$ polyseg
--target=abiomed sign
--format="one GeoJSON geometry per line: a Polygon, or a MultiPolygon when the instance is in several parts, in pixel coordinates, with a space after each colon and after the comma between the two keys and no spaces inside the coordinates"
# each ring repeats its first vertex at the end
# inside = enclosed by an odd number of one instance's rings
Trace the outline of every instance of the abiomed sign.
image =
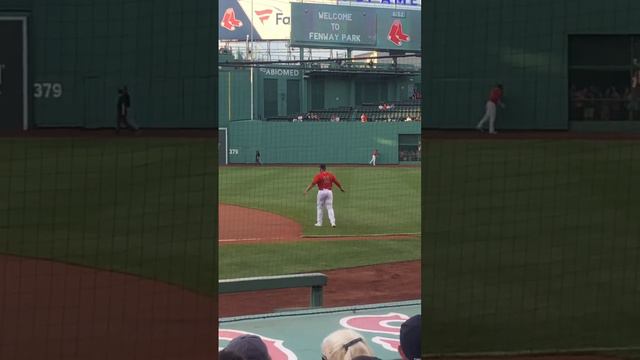
{"type": "Polygon", "coordinates": [[[259,69],[263,74],[267,76],[282,77],[299,77],[300,73],[298,69],[292,69],[274,68],[270,68],[260,67],[259,69]]]}

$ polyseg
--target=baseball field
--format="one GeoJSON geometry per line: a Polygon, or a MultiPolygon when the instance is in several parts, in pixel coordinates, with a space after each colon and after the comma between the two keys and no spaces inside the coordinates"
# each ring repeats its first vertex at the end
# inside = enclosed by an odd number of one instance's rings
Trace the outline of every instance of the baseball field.
{"type": "MultiPolygon", "coordinates": [[[[328,170],[335,174],[346,190],[344,194],[334,187],[334,206],[337,228],[331,228],[325,211],[323,227],[316,227],[316,188],[304,196],[304,190],[318,171],[318,165],[226,166],[219,169],[220,223],[219,276],[223,279],[320,271],[329,275],[329,283],[325,291],[325,305],[330,306],[343,306],[418,299],[420,295],[419,265],[420,253],[420,168],[416,166],[380,166],[372,167],[353,165],[332,166],[328,163],[328,170]]],[[[251,296],[224,295],[220,297],[220,316],[269,312],[281,308],[305,306],[308,301],[307,289],[286,291],[264,292],[251,296]],[[272,307],[267,307],[265,299],[275,299],[272,307]]]]}
{"type": "Polygon", "coordinates": [[[640,212],[640,144],[635,138],[596,137],[586,138],[570,133],[554,139],[543,133],[510,138],[508,134],[497,137],[457,134],[449,139],[425,138],[423,173],[424,180],[423,303],[426,325],[423,340],[431,354],[473,353],[586,352],[637,351],[640,344],[640,318],[637,310],[640,305],[640,228],[637,216],[640,212]]]}
{"type": "Polygon", "coordinates": [[[180,285],[213,296],[215,287],[212,271],[215,258],[215,188],[216,166],[214,156],[216,139],[124,138],[5,138],[0,144],[0,188],[4,189],[0,203],[0,253],[50,259],[128,273],[180,285]]]}
{"type": "MultiPolygon", "coordinates": [[[[416,166],[411,167],[383,166],[374,167],[356,166],[328,166],[347,191],[343,193],[334,187],[334,205],[337,227],[331,228],[325,214],[324,227],[315,227],[316,213],[316,188],[304,196],[303,191],[318,171],[316,165],[302,166],[228,166],[220,169],[219,194],[221,203],[262,210],[291,219],[301,226],[301,235],[298,239],[272,238],[280,243],[260,242],[248,246],[244,244],[233,244],[233,238],[220,248],[220,278],[243,276],[288,273],[368,265],[379,263],[419,259],[420,205],[420,168],[416,166]],[[302,240],[341,238],[341,241],[302,241],[302,240]],[[365,241],[378,238],[382,240],[365,241]]],[[[234,226],[250,226],[252,218],[237,222],[234,226]]]]}
{"type": "Polygon", "coordinates": [[[216,305],[216,220],[217,211],[215,154],[217,143],[215,132],[146,131],[139,135],[124,134],[116,138],[111,131],[40,130],[14,136],[3,137],[0,142],[0,235],[0,348],[0,357],[16,359],[39,358],[94,358],[98,353],[118,359],[180,357],[189,354],[198,359],[214,356],[216,305]]]}

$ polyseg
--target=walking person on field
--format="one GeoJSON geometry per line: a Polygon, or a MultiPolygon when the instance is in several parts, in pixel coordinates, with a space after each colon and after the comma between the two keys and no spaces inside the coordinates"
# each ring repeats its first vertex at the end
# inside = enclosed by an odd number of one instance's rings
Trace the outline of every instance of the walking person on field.
{"type": "Polygon", "coordinates": [[[496,105],[500,105],[503,109],[505,106],[502,101],[503,93],[503,84],[497,84],[491,91],[489,99],[486,103],[486,107],[484,115],[476,127],[480,132],[484,131],[484,124],[489,120],[489,134],[498,134],[495,130],[496,105]]]}
{"type": "Polygon", "coordinates": [[[133,131],[137,131],[139,128],[128,119],[130,103],[131,103],[129,94],[126,86],[122,89],[118,89],[117,114],[116,133],[119,133],[121,125],[124,125],[125,128],[128,128],[133,131]]]}
{"type": "Polygon", "coordinates": [[[372,157],[369,163],[369,165],[371,165],[376,166],[376,162],[377,158],[379,155],[379,153],[377,149],[375,149],[372,153],[372,157]]]}
{"type": "Polygon", "coordinates": [[[326,170],[326,164],[320,164],[320,172],[314,176],[313,180],[304,191],[305,196],[310,189],[317,185],[318,189],[317,200],[317,220],[315,224],[316,227],[321,227],[323,222],[323,209],[326,208],[330,222],[332,227],[336,227],[335,215],[333,208],[333,200],[332,185],[335,184],[342,192],[346,192],[340,183],[334,175],[326,170]]]}

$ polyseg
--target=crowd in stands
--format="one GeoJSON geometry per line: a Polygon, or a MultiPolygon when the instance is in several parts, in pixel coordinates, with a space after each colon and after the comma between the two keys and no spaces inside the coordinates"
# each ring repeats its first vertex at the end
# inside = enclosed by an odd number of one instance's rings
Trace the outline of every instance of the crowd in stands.
{"type": "Polygon", "coordinates": [[[604,121],[613,120],[640,120],[639,116],[634,114],[640,110],[640,95],[638,91],[640,88],[626,87],[624,90],[612,85],[603,89],[603,88],[593,85],[582,88],[573,85],[570,90],[571,102],[571,120],[600,120],[604,121]]]}
{"type": "Polygon", "coordinates": [[[399,161],[405,161],[414,162],[421,161],[421,152],[418,150],[400,150],[399,153],[399,161]]]}
{"type": "MultiPolygon", "coordinates": [[[[321,356],[322,360],[381,360],[374,353],[368,343],[360,333],[350,329],[339,329],[328,335],[320,345],[321,356]]],[[[245,335],[233,339],[219,354],[219,360],[271,360],[266,344],[257,335],[245,335]]],[[[412,360],[421,358],[421,315],[415,315],[404,322],[400,329],[400,345],[397,350],[401,360],[412,360]]]]}
{"type": "MultiPolygon", "coordinates": [[[[422,121],[420,104],[415,102],[395,103],[389,103],[385,102],[378,104],[364,104],[356,108],[347,107],[321,110],[313,110],[309,112],[296,114],[285,119],[293,122],[320,121],[337,122],[354,120],[362,122],[401,122],[422,121]]],[[[285,120],[277,117],[271,120],[285,120]]]]}
{"type": "Polygon", "coordinates": [[[422,95],[421,91],[419,91],[416,87],[415,89],[414,87],[413,92],[410,98],[412,100],[422,100],[422,95]]]}
{"type": "Polygon", "coordinates": [[[291,119],[292,122],[315,121],[325,121],[336,122],[348,120],[351,113],[352,109],[348,107],[340,108],[325,110],[313,110],[307,113],[295,114],[291,119]]]}
{"type": "Polygon", "coordinates": [[[421,121],[421,112],[420,105],[415,103],[385,103],[378,104],[364,104],[359,108],[360,112],[360,122],[376,122],[380,121],[385,122],[395,122],[402,121],[406,122],[415,121],[421,121]]]}

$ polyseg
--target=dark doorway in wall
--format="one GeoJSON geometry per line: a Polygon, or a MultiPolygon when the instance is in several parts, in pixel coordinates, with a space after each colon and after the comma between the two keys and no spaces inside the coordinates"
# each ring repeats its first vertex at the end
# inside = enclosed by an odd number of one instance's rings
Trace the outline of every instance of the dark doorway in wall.
{"type": "Polygon", "coordinates": [[[300,91],[301,93],[300,84],[300,80],[287,80],[287,105],[286,114],[296,114],[300,112],[300,91]]]}
{"type": "Polygon", "coordinates": [[[640,36],[624,35],[574,35],[569,37],[569,121],[640,121],[640,36]]]}
{"type": "Polygon", "coordinates": [[[0,16],[0,119],[0,129],[9,130],[13,130],[26,129],[28,120],[27,117],[27,110],[28,102],[26,82],[27,65],[26,50],[26,18],[22,17],[4,16],[0,16]]]}
{"type": "Polygon", "coordinates": [[[263,95],[264,97],[264,114],[265,118],[273,117],[278,115],[278,98],[277,83],[277,79],[264,79],[264,91],[263,95]]]}

